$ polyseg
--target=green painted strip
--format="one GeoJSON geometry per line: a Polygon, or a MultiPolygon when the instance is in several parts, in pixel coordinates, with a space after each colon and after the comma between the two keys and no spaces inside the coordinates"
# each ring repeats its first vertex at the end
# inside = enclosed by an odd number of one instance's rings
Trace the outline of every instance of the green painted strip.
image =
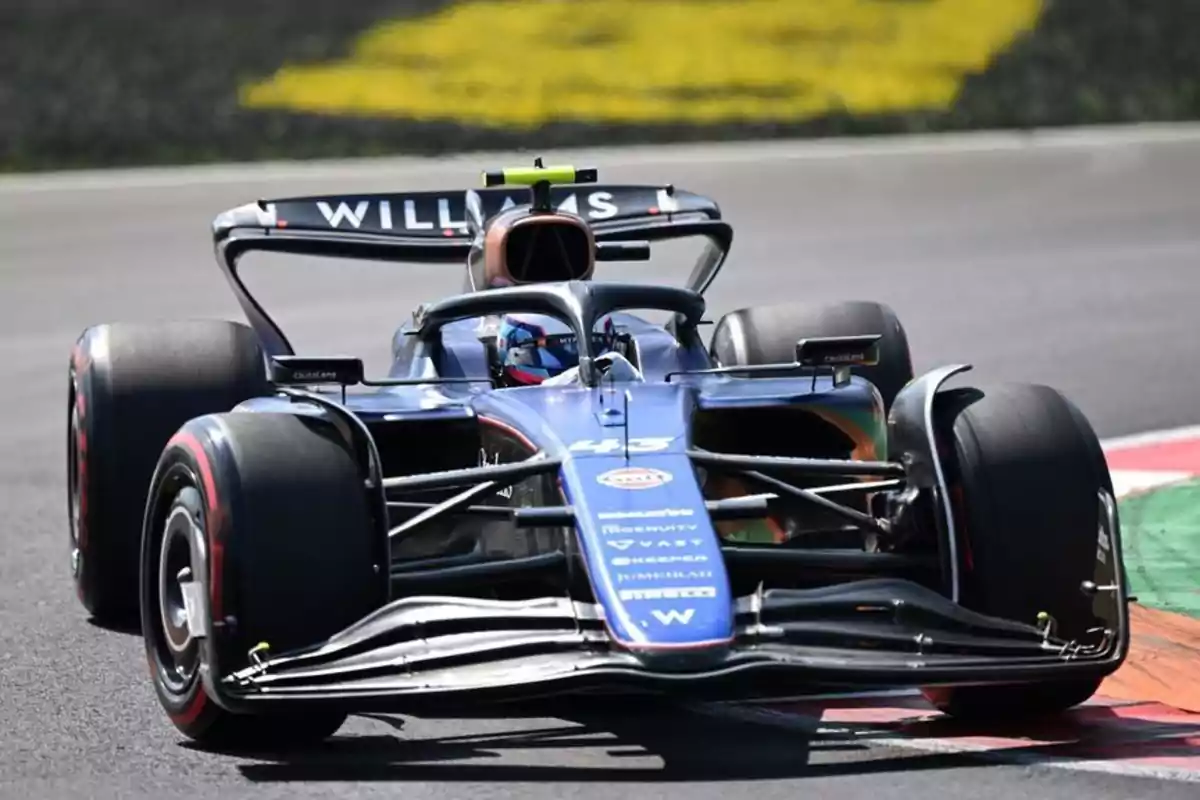
{"type": "Polygon", "coordinates": [[[1132,592],[1142,605],[1200,618],[1200,479],[1129,497],[1119,502],[1124,549],[1132,592]]]}

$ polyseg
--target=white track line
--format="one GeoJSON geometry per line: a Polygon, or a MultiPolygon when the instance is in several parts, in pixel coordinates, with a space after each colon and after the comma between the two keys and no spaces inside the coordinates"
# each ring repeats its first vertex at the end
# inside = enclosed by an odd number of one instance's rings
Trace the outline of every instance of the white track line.
{"type": "MultiPolygon", "coordinates": [[[[793,731],[808,736],[824,732],[852,740],[857,739],[865,745],[930,752],[964,754],[992,762],[1074,770],[1188,783],[1200,783],[1200,772],[1117,762],[1097,759],[1093,760],[1027,752],[1021,752],[1019,748],[995,748],[970,742],[931,738],[927,739],[879,735],[866,724],[824,723],[817,719],[758,707],[711,705],[691,705],[690,709],[697,713],[747,723],[762,724],[793,731]]],[[[1044,744],[1030,743],[1031,747],[1056,747],[1053,743],[1044,744]]]]}
{"type": "Polygon", "coordinates": [[[1192,425],[1183,427],[1154,431],[1107,439],[1101,443],[1105,450],[1114,450],[1157,445],[1200,438],[1200,425],[1192,425]]]}
{"type": "MultiPolygon", "coordinates": [[[[742,722],[773,726],[812,736],[823,731],[859,740],[868,745],[927,752],[965,754],[992,762],[1056,768],[1187,783],[1200,783],[1200,772],[1101,760],[1046,755],[941,738],[924,738],[877,735],[867,724],[823,723],[818,719],[768,707],[793,702],[817,702],[829,700],[916,697],[921,693],[913,688],[853,693],[815,694],[743,703],[690,704],[688,708],[700,714],[742,722]]],[[[1102,440],[1102,447],[1107,451],[1162,444],[1200,437],[1200,425],[1147,432],[1102,440]]]]}
{"type": "Polygon", "coordinates": [[[932,156],[1008,152],[1035,149],[1067,149],[1191,143],[1200,143],[1200,123],[1164,123],[1111,126],[1091,126],[1047,129],[812,139],[762,140],[713,143],[582,148],[520,152],[475,152],[435,158],[392,156],[378,158],[269,162],[89,170],[0,176],[0,194],[38,192],[157,188],[269,180],[273,182],[377,178],[382,173],[394,173],[398,181],[406,176],[443,173],[461,163],[465,179],[473,176],[486,164],[530,160],[538,153],[548,158],[598,162],[600,166],[722,164],[899,156],[932,156]]]}
{"type": "Polygon", "coordinates": [[[1115,494],[1119,498],[1124,498],[1135,493],[1142,493],[1152,490],[1187,481],[1195,476],[1193,472],[1164,470],[1128,470],[1114,469],[1110,471],[1115,494]]]}

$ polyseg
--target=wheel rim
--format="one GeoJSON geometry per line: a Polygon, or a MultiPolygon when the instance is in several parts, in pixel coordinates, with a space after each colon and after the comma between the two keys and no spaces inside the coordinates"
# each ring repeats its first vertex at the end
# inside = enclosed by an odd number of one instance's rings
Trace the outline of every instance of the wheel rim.
{"type": "Polygon", "coordinates": [[[164,683],[173,691],[182,693],[195,681],[199,664],[199,643],[191,634],[188,624],[188,616],[183,597],[183,583],[193,579],[194,571],[192,544],[200,534],[197,523],[184,507],[175,507],[169,515],[165,523],[159,554],[157,593],[159,620],[158,652],[164,683]]]}

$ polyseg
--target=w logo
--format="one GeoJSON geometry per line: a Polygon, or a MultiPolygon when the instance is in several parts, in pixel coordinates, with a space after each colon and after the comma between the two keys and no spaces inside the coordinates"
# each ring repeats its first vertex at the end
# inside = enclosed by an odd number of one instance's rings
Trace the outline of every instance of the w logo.
{"type": "Polygon", "coordinates": [[[682,611],[672,609],[668,611],[654,610],[651,611],[652,615],[663,625],[668,626],[677,623],[683,625],[689,624],[694,615],[694,609],[689,609],[682,611]]]}

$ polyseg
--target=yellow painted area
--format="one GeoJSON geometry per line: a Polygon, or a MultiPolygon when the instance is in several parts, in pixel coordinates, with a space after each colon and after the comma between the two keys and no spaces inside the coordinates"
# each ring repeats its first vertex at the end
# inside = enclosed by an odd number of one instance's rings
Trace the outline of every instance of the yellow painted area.
{"type": "Polygon", "coordinates": [[[487,126],[524,127],[557,121],[648,123],[800,120],[839,110],[858,115],[924,109],[946,109],[954,100],[965,75],[983,71],[994,56],[1038,22],[1042,0],[474,0],[455,4],[432,16],[380,23],[360,37],[347,61],[307,66],[289,64],[263,82],[243,87],[242,104],[252,108],[278,108],[325,114],[454,121],[487,126]]]}

